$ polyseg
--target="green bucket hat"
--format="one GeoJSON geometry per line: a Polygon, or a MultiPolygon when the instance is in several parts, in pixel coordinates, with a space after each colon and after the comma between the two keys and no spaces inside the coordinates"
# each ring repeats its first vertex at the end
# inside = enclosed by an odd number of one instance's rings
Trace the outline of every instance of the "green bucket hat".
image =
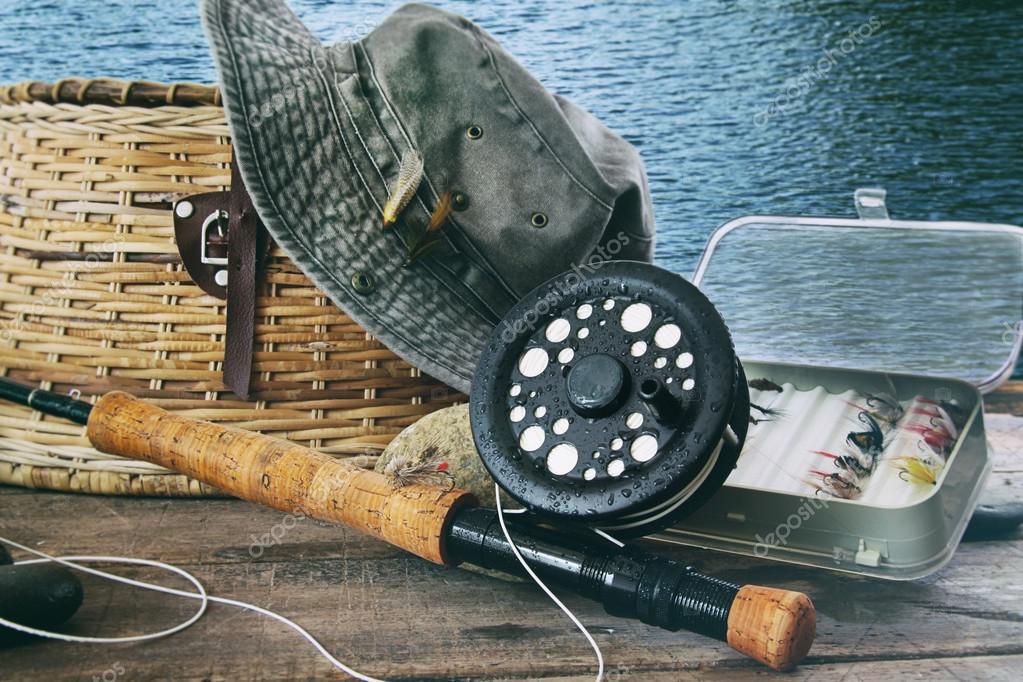
{"type": "Polygon", "coordinates": [[[295,263],[356,322],[408,362],[461,391],[467,392],[479,355],[506,309],[536,286],[567,270],[592,268],[609,259],[651,260],[653,245],[653,215],[643,166],[636,149],[578,106],[549,93],[488,34],[463,17],[424,5],[404,5],[361,40],[324,46],[280,0],[204,0],[201,11],[218,72],[237,162],[256,209],[272,236],[295,263]],[[394,225],[383,227],[383,209],[396,186],[402,161],[422,162],[421,181],[394,225]],[[427,235],[426,227],[443,196],[454,210],[441,229],[427,235]]]}

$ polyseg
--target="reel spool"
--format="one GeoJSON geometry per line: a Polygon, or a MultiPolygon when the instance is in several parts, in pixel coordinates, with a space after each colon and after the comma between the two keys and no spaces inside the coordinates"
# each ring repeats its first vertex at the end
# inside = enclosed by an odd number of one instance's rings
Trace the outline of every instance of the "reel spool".
{"type": "Polygon", "coordinates": [[[584,277],[572,271],[543,284],[516,304],[496,328],[480,360],[471,390],[471,424],[476,446],[488,471],[503,489],[532,512],[552,520],[582,523],[624,536],[638,536],[661,530],[699,506],[721,487],[739,455],[748,428],[749,394],[744,371],[734,352],[729,331],[709,300],[693,285],[673,273],[643,262],[613,261],[584,277]]]}

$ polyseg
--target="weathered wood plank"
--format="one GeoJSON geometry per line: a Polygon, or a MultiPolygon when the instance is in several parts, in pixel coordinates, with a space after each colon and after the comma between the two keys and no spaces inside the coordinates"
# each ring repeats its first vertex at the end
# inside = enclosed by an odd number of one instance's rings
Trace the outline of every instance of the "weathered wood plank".
{"type": "Polygon", "coordinates": [[[985,405],[989,411],[1019,415],[1023,415],[1023,381],[1017,380],[1007,382],[1000,387],[996,392],[985,396],[985,405]]]}
{"type": "MultiPolygon", "coordinates": [[[[593,664],[588,646],[555,609],[529,584],[506,584],[469,572],[435,567],[354,532],[304,521],[292,525],[281,513],[230,500],[145,500],[42,494],[5,498],[4,535],[33,540],[49,551],[105,553],[156,558],[187,566],[216,594],[252,601],[295,617],[350,662],[387,678],[522,678],[567,673],[584,676],[593,664]],[[276,532],[281,542],[261,549],[252,538],[276,532]],[[75,514],[91,523],[67,524],[75,514]]],[[[808,663],[814,666],[841,661],[1023,653],[1023,591],[1017,579],[1023,539],[963,545],[950,565],[933,577],[910,583],[890,583],[687,549],[658,549],[691,561],[709,573],[741,582],[756,582],[804,590],[812,596],[820,614],[818,639],[808,663]]],[[[115,652],[125,665],[136,660],[137,671],[153,677],[251,679],[323,676],[329,671],[295,635],[271,622],[216,605],[199,625],[175,638],[115,652]]],[[[623,663],[639,672],[716,667],[752,671],[758,668],[720,643],[688,633],[669,633],[632,621],[611,618],[590,601],[570,596],[566,600],[594,630],[612,668],[623,663]]],[[[90,602],[76,618],[78,631],[140,631],[169,623],[189,609],[166,598],[89,581],[90,602]]],[[[4,654],[8,671],[31,670],[57,678],[68,673],[68,665],[110,665],[112,653],[106,649],[38,642],[4,654]]]]}
{"type": "MultiPolygon", "coordinates": [[[[785,676],[786,680],[812,680],[816,682],[874,682],[880,679],[923,679],[932,682],[961,682],[965,680],[984,680],[992,682],[1016,682],[1023,665],[1023,656],[984,657],[942,658],[926,660],[893,660],[842,662],[800,666],[798,670],[785,676]]],[[[645,682],[691,682],[699,680],[714,680],[718,682],[747,681],[751,679],[777,679],[781,676],[768,671],[739,670],[720,667],[693,671],[643,671],[627,665],[609,667],[606,678],[608,682],[622,682],[629,679],[641,679],[645,682]]],[[[565,682],[579,678],[561,676],[543,677],[544,682],[565,682]]]]}
{"type": "MultiPolygon", "coordinates": [[[[0,487],[0,533],[52,552],[127,555],[165,560],[193,571],[213,594],[251,601],[297,619],[345,661],[366,672],[390,679],[582,680],[591,678],[595,665],[589,646],[532,585],[507,583],[473,573],[433,566],[353,531],[319,524],[234,500],[166,500],[77,496],[0,487]]],[[[914,675],[935,679],[1017,679],[1023,660],[1023,587],[1018,577],[1023,555],[1023,533],[1003,542],[964,543],[948,566],[930,578],[908,583],[891,583],[697,550],[656,545],[656,551],[692,562],[708,573],[726,578],[803,590],[812,596],[820,614],[817,644],[794,678],[836,680],[914,675]]],[[[4,677],[62,680],[123,679],[268,680],[339,678],[297,635],[260,616],[214,604],[201,622],[179,636],[151,643],[113,648],[26,641],[3,649],[4,677]]],[[[593,630],[608,660],[608,681],[639,680],[735,679],[772,674],[717,642],[689,633],[671,633],[606,615],[597,604],[566,594],[566,601],[593,630]]],[[[72,624],[75,633],[136,633],[162,627],[187,615],[195,604],[86,578],[87,602],[72,624]]],[[[1023,499],[1023,419],[994,413],[988,419],[996,469],[988,490],[1002,499],[1023,499]]],[[[179,584],[154,572],[116,568],[118,572],[179,584]]]]}

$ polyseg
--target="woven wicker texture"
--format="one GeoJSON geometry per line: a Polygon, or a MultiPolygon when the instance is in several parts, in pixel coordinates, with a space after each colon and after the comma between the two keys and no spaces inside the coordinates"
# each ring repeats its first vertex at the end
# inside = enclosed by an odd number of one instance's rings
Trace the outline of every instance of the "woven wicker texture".
{"type": "MultiPolygon", "coordinates": [[[[56,391],[79,391],[87,399],[115,389],[127,391],[175,413],[269,433],[339,456],[379,453],[402,428],[425,414],[465,398],[406,364],[366,333],[316,289],[278,249],[269,257],[264,290],[258,300],[252,402],[242,402],[226,391],[219,374],[223,355],[224,302],[209,296],[188,280],[174,243],[171,204],[186,195],[228,188],[231,150],[222,108],[200,103],[217,99],[215,89],[128,84],[105,80],[89,86],[81,98],[82,81],[0,87],[0,241],[0,369],[7,377],[56,391]],[[153,106],[116,106],[88,101],[131,101],[138,96],[153,106]],[[180,96],[188,93],[189,106],[160,104],[180,96]],[[72,96],[85,104],[63,101],[72,96]]],[[[0,405],[0,483],[83,492],[177,496],[215,494],[215,490],[158,467],[99,453],[87,443],[83,428],[15,405],[0,405]]]]}

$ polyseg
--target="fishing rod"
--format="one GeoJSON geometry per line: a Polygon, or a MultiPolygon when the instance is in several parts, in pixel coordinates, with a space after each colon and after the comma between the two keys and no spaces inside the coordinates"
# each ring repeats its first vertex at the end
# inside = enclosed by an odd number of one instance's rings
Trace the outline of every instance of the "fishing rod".
{"type": "MultiPolygon", "coordinates": [[[[419,484],[396,487],[382,475],[283,439],[175,415],[118,390],[101,396],[96,404],[0,378],[0,398],[84,425],[90,442],[102,452],[154,463],[212,485],[235,496],[264,505],[361,530],[435,563],[454,567],[464,562],[517,575],[524,574],[494,510],[478,507],[471,493],[419,484]]],[[[633,618],[673,631],[684,629],[725,641],[734,649],[779,671],[794,667],[808,652],[815,634],[815,609],[803,593],[752,585],[739,585],[704,575],[683,564],[631,546],[620,547],[578,534],[510,519],[505,526],[524,560],[543,578],[601,603],[610,615],[633,618]]]]}

